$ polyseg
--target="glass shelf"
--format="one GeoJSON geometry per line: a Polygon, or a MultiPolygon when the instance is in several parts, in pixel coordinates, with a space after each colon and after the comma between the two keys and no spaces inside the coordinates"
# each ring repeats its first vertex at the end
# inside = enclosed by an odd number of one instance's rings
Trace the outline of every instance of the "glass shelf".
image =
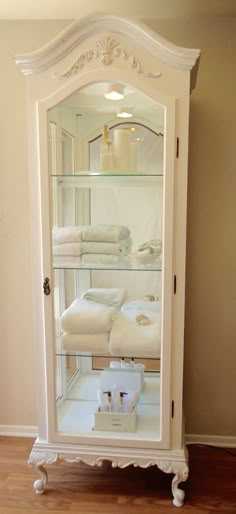
{"type": "Polygon", "coordinates": [[[149,174],[140,172],[120,171],[82,171],[78,173],[71,175],[73,174],[54,174],[50,177],[56,181],[58,186],[67,187],[74,187],[75,185],[78,187],[90,187],[95,186],[97,187],[107,185],[114,186],[114,182],[116,185],[135,186],[139,186],[150,185],[159,183],[163,181],[163,174],[149,174]]]}
{"type": "Polygon", "coordinates": [[[60,178],[73,178],[77,179],[83,177],[108,177],[110,176],[115,177],[113,176],[122,177],[134,177],[132,178],[139,177],[163,177],[163,173],[148,173],[136,171],[124,170],[103,170],[99,171],[93,170],[95,171],[89,170],[84,170],[71,174],[72,173],[60,174],[51,174],[51,177],[60,178]]]}
{"type": "Polygon", "coordinates": [[[53,264],[53,269],[57,269],[86,270],[103,270],[126,271],[157,271],[162,272],[162,265],[161,261],[155,261],[152,263],[144,264],[140,264],[130,260],[124,261],[114,264],[102,264],[98,263],[88,264],[84,264],[80,262],[78,257],[78,261],[70,262],[70,261],[59,259],[61,261],[54,259],[53,264]]]}
{"type": "MultiPolygon", "coordinates": [[[[56,351],[56,356],[59,357],[68,357],[66,356],[75,357],[91,358],[92,357],[97,359],[101,359],[101,360],[105,358],[111,360],[117,360],[119,361],[124,358],[130,361],[131,357],[125,355],[121,357],[121,355],[112,354],[107,352],[102,353],[90,352],[75,351],[69,350],[63,350],[59,351],[56,351]]],[[[139,355],[136,359],[135,357],[135,362],[141,362],[142,360],[155,361],[160,360],[160,356],[148,356],[144,354],[143,357],[139,355]]]]}

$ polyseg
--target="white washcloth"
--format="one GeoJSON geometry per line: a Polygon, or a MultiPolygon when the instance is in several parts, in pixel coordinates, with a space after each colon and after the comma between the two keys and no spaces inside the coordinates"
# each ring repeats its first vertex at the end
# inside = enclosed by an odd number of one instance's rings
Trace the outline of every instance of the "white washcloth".
{"type": "Polygon", "coordinates": [[[81,256],[82,251],[82,247],[80,242],[71,242],[69,243],[68,243],[53,245],[53,255],[62,256],[81,256]]]}
{"type": "Polygon", "coordinates": [[[82,298],[88,300],[109,306],[114,306],[112,307],[120,308],[125,299],[126,292],[124,289],[116,288],[92,288],[84,292],[81,296],[82,298]]]}
{"type": "Polygon", "coordinates": [[[67,243],[74,242],[81,242],[82,240],[82,234],[84,227],[82,226],[68,226],[66,227],[54,227],[52,231],[52,237],[53,243],[54,245],[67,243]]]}
{"type": "Polygon", "coordinates": [[[64,351],[74,351],[92,353],[108,353],[109,349],[109,333],[93,334],[71,334],[63,333],[61,339],[62,347],[64,351]]]}
{"type": "Polygon", "coordinates": [[[154,254],[158,256],[160,256],[162,252],[162,243],[160,239],[153,239],[144,243],[138,247],[137,252],[138,254],[141,253],[144,255],[149,255],[154,254]]]}
{"type": "Polygon", "coordinates": [[[130,236],[130,230],[126,226],[114,225],[90,225],[92,226],[85,227],[83,231],[83,241],[90,241],[117,242],[130,236]]]}
{"type": "Polygon", "coordinates": [[[64,312],[61,317],[61,327],[62,331],[67,333],[82,334],[93,333],[95,334],[109,332],[116,313],[116,308],[85,299],[76,299],[64,312]]]}
{"type": "Polygon", "coordinates": [[[92,254],[99,254],[118,255],[116,256],[124,255],[128,255],[131,249],[131,239],[129,238],[125,238],[116,243],[110,242],[100,242],[95,241],[95,242],[90,241],[82,243],[82,253],[85,254],[89,253],[92,254]]]}
{"type": "Polygon", "coordinates": [[[119,312],[114,320],[110,334],[110,342],[109,346],[111,355],[133,357],[151,357],[160,358],[161,332],[161,322],[159,313],[152,313],[148,316],[151,321],[151,323],[147,325],[141,325],[137,323],[136,318],[140,311],[130,309],[124,312],[119,312]]]}
{"type": "Polygon", "coordinates": [[[84,264],[99,265],[115,265],[119,263],[120,263],[121,257],[116,255],[100,254],[96,253],[92,254],[88,253],[89,254],[83,254],[82,257],[82,263],[84,264]]]}

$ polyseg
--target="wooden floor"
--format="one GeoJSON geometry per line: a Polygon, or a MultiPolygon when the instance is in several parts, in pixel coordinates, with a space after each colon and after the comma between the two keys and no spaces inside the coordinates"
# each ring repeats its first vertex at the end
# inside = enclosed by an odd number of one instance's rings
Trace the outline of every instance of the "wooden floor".
{"type": "Polygon", "coordinates": [[[49,478],[46,492],[40,496],[35,495],[32,485],[34,480],[39,477],[27,466],[27,459],[33,443],[32,439],[6,437],[0,437],[0,514],[40,514],[44,513],[65,514],[72,513],[89,514],[168,514],[182,510],[183,514],[215,513],[219,514],[236,514],[236,449],[230,451],[235,455],[231,455],[222,449],[202,446],[189,446],[190,468],[190,475],[188,481],[182,486],[186,492],[185,505],[179,509],[172,504],[171,485],[172,476],[159,471],[155,466],[146,470],[130,467],[124,470],[111,468],[110,464],[105,463],[102,468],[95,468],[82,464],[72,464],[64,463],[48,466],[49,478]]]}

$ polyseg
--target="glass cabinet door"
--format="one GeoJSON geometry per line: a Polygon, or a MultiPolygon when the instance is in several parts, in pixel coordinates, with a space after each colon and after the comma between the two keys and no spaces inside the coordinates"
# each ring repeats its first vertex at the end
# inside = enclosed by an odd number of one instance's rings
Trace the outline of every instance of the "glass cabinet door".
{"type": "Polygon", "coordinates": [[[166,107],[127,86],[100,83],[85,86],[48,111],[49,168],[51,210],[51,250],[54,282],[53,295],[55,322],[54,326],[55,406],[56,432],[59,439],[84,440],[91,439],[97,444],[104,444],[104,438],[112,445],[117,445],[121,439],[126,446],[160,446],[163,440],[165,413],[170,407],[165,405],[165,384],[169,374],[170,358],[170,333],[165,327],[170,326],[170,289],[166,286],[171,270],[167,269],[165,261],[165,232],[168,203],[166,188],[167,173],[165,166],[166,107]],[[106,96],[112,88],[120,94],[119,99],[111,99],[106,96]]]}

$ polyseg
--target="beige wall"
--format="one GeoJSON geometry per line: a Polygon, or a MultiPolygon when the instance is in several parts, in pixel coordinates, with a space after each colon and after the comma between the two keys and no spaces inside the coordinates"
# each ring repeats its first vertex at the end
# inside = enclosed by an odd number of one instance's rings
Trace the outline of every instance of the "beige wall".
{"type": "MultiPolygon", "coordinates": [[[[235,371],[236,351],[236,172],[235,160],[236,146],[236,103],[235,99],[236,83],[235,53],[236,43],[236,18],[213,19],[208,17],[188,20],[169,21],[165,20],[149,20],[148,24],[173,42],[188,47],[201,48],[202,52],[197,87],[192,96],[191,106],[188,211],[187,269],[184,397],[187,433],[196,434],[236,436],[236,412],[235,405],[236,375],[235,371]]],[[[0,154],[1,194],[0,211],[1,299],[0,315],[1,319],[0,400],[0,425],[36,425],[34,361],[31,296],[33,286],[30,268],[29,211],[27,163],[26,118],[26,80],[14,63],[14,54],[29,52],[40,47],[66,26],[70,22],[62,21],[42,21],[0,22],[1,102],[0,130],[1,134],[0,154]]]]}

